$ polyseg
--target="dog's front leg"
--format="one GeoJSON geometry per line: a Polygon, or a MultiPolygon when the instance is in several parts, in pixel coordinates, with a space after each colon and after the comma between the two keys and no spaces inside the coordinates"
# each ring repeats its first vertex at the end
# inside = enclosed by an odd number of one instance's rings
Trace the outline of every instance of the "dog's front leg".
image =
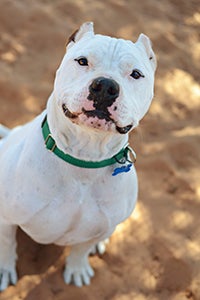
{"type": "Polygon", "coordinates": [[[11,225],[6,224],[2,222],[0,222],[0,291],[2,291],[6,289],[10,284],[16,284],[17,280],[17,275],[15,267],[16,257],[17,259],[16,250],[16,230],[17,226],[11,225]]]}
{"type": "Polygon", "coordinates": [[[64,272],[64,279],[67,284],[73,283],[77,286],[81,287],[83,285],[88,285],[90,284],[90,280],[94,275],[94,271],[90,265],[89,263],[88,256],[93,245],[94,244],[90,242],[72,246],[71,249],[70,255],[67,257],[66,264],[64,272]]]}

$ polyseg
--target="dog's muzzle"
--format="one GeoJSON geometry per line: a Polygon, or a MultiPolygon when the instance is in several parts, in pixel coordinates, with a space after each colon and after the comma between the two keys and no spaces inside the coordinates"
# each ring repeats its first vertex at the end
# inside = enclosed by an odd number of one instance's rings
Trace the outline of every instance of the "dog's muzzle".
{"type": "MultiPolygon", "coordinates": [[[[108,107],[111,107],[114,103],[117,98],[118,98],[120,90],[119,84],[114,80],[109,78],[101,77],[97,77],[99,78],[94,79],[90,86],[89,87],[89,95],[87,99],[91,101],[93,101],[93,105],[95,109],[90,111],[87,111],[83,109],[83,112],[89,117],[93,117],[97,116],[100,119],[105,119],[106,121],[110,121],[114,123],[116,123],[112,118],[110,112],[108,111],[108,107]]],[[[116,125],[116,130],[121,134],[125,134],[132,128],[132,124],[124,127],[120,127],[116,125]]]]}
{"type": "MultiPolygon", "coordinates": [[[[90,85],[89,88],[89,94],[87,98],[89,101],[93,101],[93,105],[94,109],[92,110],[87,110],[84,108],[82,108],[82,112],[89,118],[91,117],[93,118],[97,117],[99,119],[114,123],[116,126],[116,130],[121,134],[125,134],[129,132],[133,125],[129,125],[124,127],[121,127],[117,126],[117,122],[112,118],[111,114],[108,110],[108,108],[112,106],[117,98],[118,98],[120,90],[119,84],[114,80],[109,78],[101,77],[97,77],[99,78],[94,79],[90,85]]],[[[77,118],[77,115],[69,111],[65,104],[64,103],[62,107],[66,116],[72,119],[77,118]]]]}

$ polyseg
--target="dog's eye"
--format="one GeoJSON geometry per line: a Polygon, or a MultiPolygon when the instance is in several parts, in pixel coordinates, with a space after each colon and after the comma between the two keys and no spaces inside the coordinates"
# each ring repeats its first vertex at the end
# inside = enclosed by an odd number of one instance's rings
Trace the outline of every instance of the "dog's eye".
{"type": "Polygon", "coordinates": [[[136,69],[134,69],[130,75],[132,77],[135,79],[139,79],[141,77],[145,78],[143,77],[145,77],[142,72],[136,69]]]}
{"type": "Polygon", "coordinates": [[[80,64],[78,65],[84,66],[88,66],[88,62],[87,58],[83,57],[81,57],[74,60],[76,61],[80,64]]]}

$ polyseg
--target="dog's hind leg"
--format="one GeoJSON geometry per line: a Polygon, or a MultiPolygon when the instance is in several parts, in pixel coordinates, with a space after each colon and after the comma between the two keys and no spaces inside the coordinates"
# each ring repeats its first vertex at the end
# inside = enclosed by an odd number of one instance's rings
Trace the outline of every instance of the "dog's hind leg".
{"type": "Polygon", "coordinates": [[[17,226],[13,225],[9,225],[4,223],[0,221],[0,291],[2,291],[6,289],[10,284],[16,284],[17,280],[17,275],[15,266],[16,262],[17,255],[16,254],[16,230],[17,226]]]}

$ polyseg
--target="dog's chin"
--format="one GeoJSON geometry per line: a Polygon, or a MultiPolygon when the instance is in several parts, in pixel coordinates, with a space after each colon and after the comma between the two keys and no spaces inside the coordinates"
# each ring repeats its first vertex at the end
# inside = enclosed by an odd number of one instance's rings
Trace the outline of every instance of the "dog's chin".
{"type": "Polygon", "coordinates": [[[116,120],[112,119],[110,115],[102,111],[96,110],[85,110],[83,107],[81,113],[75,113],[70,111],[64,103],[62,107],[63,112],[66,117],[70,119],[74,123],[78,124],[82,124],[91,128],[106,131],[111,131],[116,133],[117,132],[121,134],[126,134],[132,129],[133,125],[131,124],[128,125],[123,127],[118,126],[116,120]]]}

